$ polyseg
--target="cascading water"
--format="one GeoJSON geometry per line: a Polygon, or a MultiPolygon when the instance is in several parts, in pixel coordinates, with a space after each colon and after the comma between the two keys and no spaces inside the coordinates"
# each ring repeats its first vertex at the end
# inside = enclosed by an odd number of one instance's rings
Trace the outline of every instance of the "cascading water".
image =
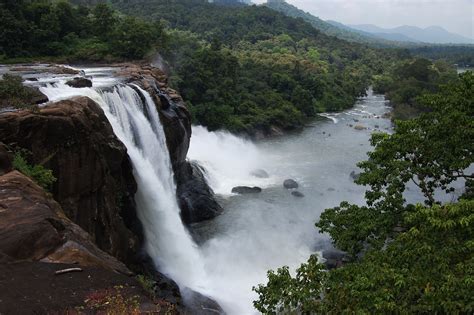
{"type": "Polygon", "coordinates": [[[54,83],[40,89],[52,101],[82,95],[91,98],[102,107],[118,138],[123,142],[127,149],[134,168],[134,173],[138,188],[135,198],[137,203],[138,215],[144,227],[146,252],[153,258],[159,269],[177,282],[180,286],[198,290],[204,286],[205,282],[204,269],[198,248],[181,222],[180,213],[175,194],[176,190],[171,163],[166,143],[165,135],[155,105],[147,92],[134,85],[117,85],[110,91],[102,91],[89,88],[76,89],[61,83],[54,83]]]}

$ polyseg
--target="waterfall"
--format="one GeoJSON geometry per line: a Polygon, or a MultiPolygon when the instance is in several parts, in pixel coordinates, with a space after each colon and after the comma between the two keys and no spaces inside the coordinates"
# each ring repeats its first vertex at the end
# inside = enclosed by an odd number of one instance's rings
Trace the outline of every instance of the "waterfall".
{"type": "Polygon", "coordinates": [[[88,96],[100,105],[104,111],[116,135],[126,147],[134,169],[134,175],[138,186],[135,198],[137,205],[138,217],[143,225],[145,237],[145,249],[160,270],[177,282],[180,287],[187,287],[197,290],[204,287],[204,268],[199,250],[181,221],[180,213],[175,194],[176,190],[170,158],[166,142],[165,134],[154,103],[149,94],[136,85],[117,85],[110,90],[101,91],[90,88],[75,89],[61,83],[54,83],[40,89],[53,101],[66,98],[76,95],[88,96]]]}

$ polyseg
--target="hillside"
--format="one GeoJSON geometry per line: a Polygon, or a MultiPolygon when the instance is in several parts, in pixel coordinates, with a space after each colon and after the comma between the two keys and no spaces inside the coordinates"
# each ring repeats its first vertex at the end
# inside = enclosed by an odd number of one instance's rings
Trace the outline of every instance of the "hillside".
{"type": "Polygon", "coordinates": [[[293,18],[301,18],[309,23],[317,29],[330,36],[334,36],[347,41],[369,44],[380,46],[393,46],[397,44],[383,38],[379,38],[373,34],[353,29],[340,23],[332,21],[325,21],[286,2],[282,0],[269,0],[263,5],[293,18]]]}
{"type": "Polygon", "coordinates": [[[351,107],[358,96],[364,94],[373,74],[381,72],[385,63],[392,58],[389,51],[378,51],[359,44],[346,41],[324,34],[302,19],[295,19],[264,6],[225,6],[211,4],[203,0],[178,0],[173,2],[162,0],[116,2],[115,7],[125,13],[135,15],[150,21],[160,21],[168,31],[169,37],[168,49],[162,52],[172,71],[172,83],[183,95],[187,101],[196,122],[213,130],[223,128],[236,132],[244,132],[252,135],[272,133],[276,130],[297,128],[319,112],[335,111],[351,107]]]}
{"type": "Polygon", "coordinates": [[[452,33],[439,26],[431,26],[426,28],[422,28],[413,26],[406,26],[408,25],[392,28],[383,28],[370,24],[365,24],[361,25],[350,25],[350,27],[364,32],[373,34],[373,35],[387,39],[391,39],[396,38],[411,42],[419,42],[439,44],[473,44],[474,40],[457,34],[452,33]]]}

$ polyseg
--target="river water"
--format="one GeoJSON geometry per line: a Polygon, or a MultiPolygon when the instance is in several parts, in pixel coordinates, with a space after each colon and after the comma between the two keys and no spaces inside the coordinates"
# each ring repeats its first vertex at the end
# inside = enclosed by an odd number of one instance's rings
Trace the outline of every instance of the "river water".
{"type": "Polygon", "coordinates": [[[196,160],[208,170],[208,179],[225,209],[223,214],[211,222],[195,225],[193,229],[200,243],[207,270],[213,285],[209,293],[219,301],[230,314],[253,314],[252,302],[256,297],[251,287],[266,281],[266,271],[287,265],[294,269],[308,259],[310,255],[331,246],[327,236],[319,234],[314,225],[325,208],[337,206],[343,200],[358,204],[364,204],[364,188],[356,185],[350,175],[352,171],[359,172],[355,164],[367,158],[366,153],[370,148],[369,140],[371,133],[378,130],[388,132],[392,129],[390,120],[381,117],[391,110],[383,96],[373,94],[370,90],[368,96],[359,100],[352,109],[339,113],[325,115],[300,132],[283,137],[253,143],[222,132],[210,133],[202,127],[194,127],[188,159],[196,160]],[[239,185],[263,187],[263,193],[254,195],[232,195],[231,188],[239,185]],[[283,187],[283,181],[289,178],[296,180],[300,186],[297,190],[304,194],[304,198],[295,197],[283,187]],[[267,179],[257,178],[249,174],[256,169],[263,169],[271,176],[267,179]]]}

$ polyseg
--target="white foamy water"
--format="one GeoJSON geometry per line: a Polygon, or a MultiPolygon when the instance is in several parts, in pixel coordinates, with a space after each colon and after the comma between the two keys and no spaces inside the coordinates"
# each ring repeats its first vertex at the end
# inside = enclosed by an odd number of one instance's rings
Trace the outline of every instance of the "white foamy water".
{"type": "Polygon", "coordinates": [[[224,131],[212,132],[208,132],[207,129],[201,126],[194,126],[192,134],[191,142],[188,154],[188,158],[196,161],[205,168],[208,182],[216,194],[227,195],[231,193],[232,188],[238,186],[260,186],[265,187],[271,184],[275,180],[274,178],[264,179],[253,176],[252,173],[256,170],[265,168],[265,159],[263,153],[251,142],[224,131]]]}

